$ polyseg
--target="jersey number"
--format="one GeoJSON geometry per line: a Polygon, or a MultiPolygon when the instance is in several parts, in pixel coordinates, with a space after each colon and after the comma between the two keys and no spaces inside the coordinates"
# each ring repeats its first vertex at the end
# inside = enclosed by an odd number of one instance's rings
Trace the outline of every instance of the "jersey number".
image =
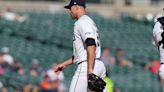
{"type": "Polygon", "coordinates": [[[159,45],[163,44],[163,47],[162,47],[164,50],[164,32],[160,35],[162,36],[162,40],[160,42],[159,40],[159,45]]]}

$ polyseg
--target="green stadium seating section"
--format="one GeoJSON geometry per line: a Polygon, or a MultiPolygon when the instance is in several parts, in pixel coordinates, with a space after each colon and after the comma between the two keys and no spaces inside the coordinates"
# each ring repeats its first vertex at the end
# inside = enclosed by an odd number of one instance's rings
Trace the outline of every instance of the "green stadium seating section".
{"type": "MultiPolygon", "coordinates": [[[[20,60],[25,65],[23,66],[27,68],[30,66],[25,66],[29,64],[34,57],[40,60],[41,66],[46,67],[46,68],[51,67],[51,64],[55,63],[59,63],[71,56],[72,56],[72,42],[73,22],[69,15],[64,13],[57,13],[53,14],[46,12],[27,12],[22,14],[28,15],[28,20],[22,23],[8,21],[0,18],[0,47],[6,46],[10,48],[12,54],[15,58],[20,60]]],[[[136,65],[132,68],[128,68],[119,66],[115,66],[114,68],[110,69],[110,74],[113,81],[114,79],[115,86],[121,88],[121,92],[160,92],[161,90],[160,84],[157,76],[152,74],[144,69],[142,66],[150,62],[151,59],[157,59],[159,58],[157,50],[153,47],[152,42],[152,28],[153,28],[152,24],[146,24],[141,22],[119,19],[110,19],[104,18],[99,15],[94,13],[88,14],[94,19],[98,27],[100,35],[102,46],[103,48],[110,47],[113,54],[117,48],[121,48],[127,52],[127,58],[131,60],[136,65]]],[[[0,80],[5,83],[11,90],[16,86],[20,86],[27,83],[27,76],[20,76],[16,75],[12,78],[9,77],[11,76],[7,74],[3,76],[0,76],[0,80]]],[[[75,64],[74,66],[64,71],[65,74],[69,80],[65,81],[68,87],[75,68],[75,64]]],[[[38,84],[41,78],[34,78],[28,77],[31,83],[38,84]]]]}

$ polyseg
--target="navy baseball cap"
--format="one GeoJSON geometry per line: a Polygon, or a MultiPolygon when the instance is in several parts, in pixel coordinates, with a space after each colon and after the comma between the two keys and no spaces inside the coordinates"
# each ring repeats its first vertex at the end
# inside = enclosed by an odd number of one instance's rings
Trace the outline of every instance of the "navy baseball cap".
{"type": "Polygon", "coordinates": [[[64,8],[69,9],[74,5],[79,5],[85,7],[83,8],[87,7],[85,5],[85,0],[71,0],[69,5],[65,6],[64,7],[64,8]]]}

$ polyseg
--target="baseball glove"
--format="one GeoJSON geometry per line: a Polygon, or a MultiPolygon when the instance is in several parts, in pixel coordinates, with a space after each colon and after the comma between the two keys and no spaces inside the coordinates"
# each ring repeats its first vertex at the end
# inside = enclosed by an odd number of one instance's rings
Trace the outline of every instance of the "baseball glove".
{"type": "Polygon", "coordinates": [[[104,87],[105,89],[106,84],[103,79],[98,76],[94,74],[89,74],[88,77],[88,86],[91,91],[98,92],[103,92],[104,87]]]}

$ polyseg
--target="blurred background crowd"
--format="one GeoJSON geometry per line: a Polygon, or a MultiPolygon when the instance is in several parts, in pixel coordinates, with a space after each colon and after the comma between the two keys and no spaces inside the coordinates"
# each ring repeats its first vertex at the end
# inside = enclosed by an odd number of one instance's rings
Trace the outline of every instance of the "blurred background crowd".
{"type": "Polygon", "coordinates": [[[12,87],[15,89],[12,91],[17,92],[39,92],[40,88],[42,91],[43,92],[66,92],[66,88],[64,84],[63,85],[64,75],[61,71],[60,73],[54,72],[54,68],[56,65],[57,64],[53,64],[48,67],[50,68],[44,68],[39,64],[39,60],[34,58],[31,62],[30,60],[29,63],[27,65],[23,65],[21,61],[14,59],[9,53],[9,48],[7,47],[3,47],[0,54],[0,74],[1,80],[0,82],[1,92],[9,92],[9,91],[8,87],[12,87]],[[2,79],[3,78],[5,79],[2,79]]]}
{"type": "MultiPolygon", "coordinates": [[[[68,68],[61,73],[56,73],[53,71],[56,64],[62,62],[69,57],[72,56],[72,38],[73,26],[74,20],[72,20],[67,12],[62,8],[70,0],[47,0],[43,1],[35,0],[18,0],[20,1],[12,0],[0,0],[0,92],[68,92],[71,80],[76,67],[76,64],[68,68]]],[[[101,41],[102,45],[102,53],[101,60],[105,63],[107,70],[107,76],[105,80],[109,84],[108,87],[109,88],[108,92],[161,92],[162,89],[160,83],[160,79],[158,75],[160,64],[158,52],[152,44],[152,34],[153,26],[159,16],[160,17],[164,15],[163,10],[164,0],[88,0],[87,6],[88,14],[96,23],[98,27],[101,41]]]]}

